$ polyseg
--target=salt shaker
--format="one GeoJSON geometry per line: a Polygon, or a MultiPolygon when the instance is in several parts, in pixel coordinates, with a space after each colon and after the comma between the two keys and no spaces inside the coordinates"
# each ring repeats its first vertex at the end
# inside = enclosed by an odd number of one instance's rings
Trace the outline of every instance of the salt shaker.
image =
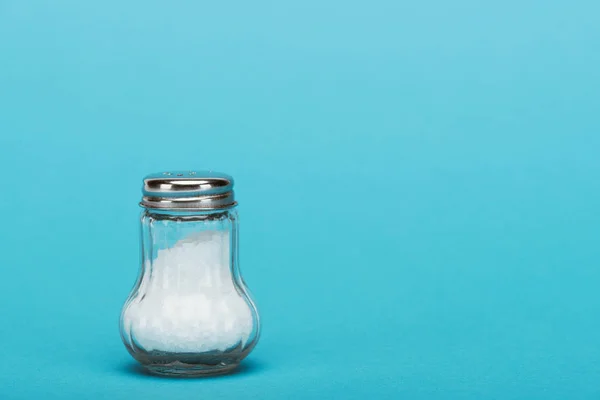
{"type": "Polygon", "coordinates": [[[141,223],[141,268],[139,276],[122,310],[120,324],[121,337],[129,353],[150,372],[166,375],[209,375],[226,373],[234,369],[256,345],[260,329],[258,312],[240,273],[238,261],[238,217],[233,189],[233,179],[228,175],[212,172],[184,171],[153,174],[144,178],[141,223]]]}

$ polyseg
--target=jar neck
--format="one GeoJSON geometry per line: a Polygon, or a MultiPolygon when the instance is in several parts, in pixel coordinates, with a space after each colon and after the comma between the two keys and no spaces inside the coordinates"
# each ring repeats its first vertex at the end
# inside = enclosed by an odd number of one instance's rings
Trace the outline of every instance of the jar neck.
{"type": "Polygon", "coordinates": [[[184,217],[212,217],[220,215],[226,215],[235,212],[235,207],[231,207],[224,209],[202,210],[177,210],[159,209],[143,208],[143,214],[146,215],[155,217],[159,219],[173,217],[171,218],[184,217]]]}

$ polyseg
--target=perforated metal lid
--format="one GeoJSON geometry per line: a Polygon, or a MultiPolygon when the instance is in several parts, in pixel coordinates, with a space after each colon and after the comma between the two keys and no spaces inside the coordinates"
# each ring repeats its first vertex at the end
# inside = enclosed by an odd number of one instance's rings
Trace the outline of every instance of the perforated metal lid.
{"type": "Polygon", "coordinates": [[[233,178],[225,174],[212,171],[170,171],[147,175],[143,181],[143,197],[140,205],[147,208],[156,209],[179,210],[213,210],[233,207],[237,204],[234,198],[233,185],[233,178]]]}

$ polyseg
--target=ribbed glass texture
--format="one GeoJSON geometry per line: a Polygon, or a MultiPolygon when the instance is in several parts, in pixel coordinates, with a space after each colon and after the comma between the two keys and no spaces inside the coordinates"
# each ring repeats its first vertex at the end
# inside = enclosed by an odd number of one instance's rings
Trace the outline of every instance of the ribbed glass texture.
{"type": "Polygon", "coordinates": [[[235,209],[205,212],[162,212],[144,209],[141,218],[141,267],[139,277],[122,309],[120,325],[123,342],[132,356],[151,372],[170,375],[209,375],[230,372],[247,356],[258,340],[260,328],[258,312],[240,273],[238,262],[238,216],[235,209]]]}

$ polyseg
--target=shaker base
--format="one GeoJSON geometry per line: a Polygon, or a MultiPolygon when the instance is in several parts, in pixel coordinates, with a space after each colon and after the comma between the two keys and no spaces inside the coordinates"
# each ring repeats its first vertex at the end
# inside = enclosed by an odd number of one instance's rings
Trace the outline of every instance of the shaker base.
{"type": "Polygon", "coordinates": [[[231,372],[240,364],[216,365],[188,364],[179,362],[175,362],[170,364],[158,364],[144,365],[144,368],[153,374],[157,375],[175,377],[192,377],[213,376],[226,374],[231,372]]]}

